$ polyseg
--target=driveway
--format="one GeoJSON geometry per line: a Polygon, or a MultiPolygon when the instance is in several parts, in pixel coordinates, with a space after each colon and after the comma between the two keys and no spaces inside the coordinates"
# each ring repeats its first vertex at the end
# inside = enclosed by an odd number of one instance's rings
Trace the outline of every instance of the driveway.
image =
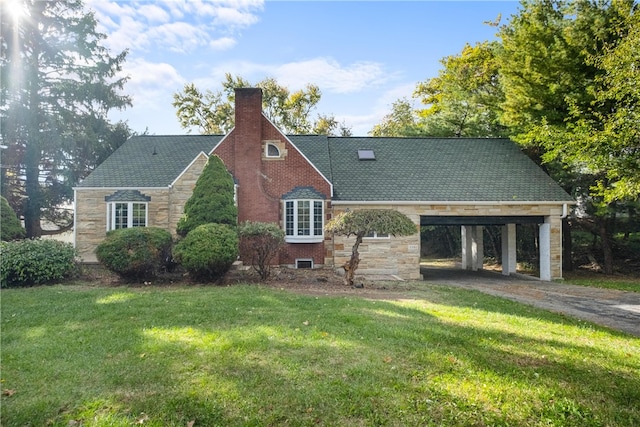
{"type": "Polygon", "coordinates": [[[422,272],[425,281],[444,285],[476,290],[489,294],[509,299],[605,326],[640,337],[640,293],[571,285],[554,282],[547,282],[521,276],[504,276],[498,272],[486,271],[474,272],[458,269],[423,268],[422,272]]]}

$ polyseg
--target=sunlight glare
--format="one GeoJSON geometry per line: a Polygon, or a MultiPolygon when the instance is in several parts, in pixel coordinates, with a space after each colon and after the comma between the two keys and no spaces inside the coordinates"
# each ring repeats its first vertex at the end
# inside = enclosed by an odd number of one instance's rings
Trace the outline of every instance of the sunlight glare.
{"type": "Polygon", "coordinates": [[[14,21],[19,21],[22,17],[26,16],[25,3],[21,0],[3,0],[3,9],[5,9],[8,14],[12,17],[14,21]]]}

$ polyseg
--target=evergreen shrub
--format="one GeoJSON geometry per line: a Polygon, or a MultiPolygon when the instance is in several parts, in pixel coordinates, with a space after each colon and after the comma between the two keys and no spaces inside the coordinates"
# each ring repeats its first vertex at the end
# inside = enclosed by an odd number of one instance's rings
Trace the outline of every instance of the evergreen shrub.
{"type": "Polygon", "coordinates": [[[168,231],[155,227],[134,227],[108,231],[105,239],[97,246],[96,253],[99,262],[111,271],[123,278],[131,280],[138,279],[151,279],[161,272],[171,260],[172,236],[168,231]]]}
{"type": "Polygon", "coordinates": [[[53,240],[30,239],[10,242],[0,242],[0,284],[1,288],[14,287],[23,287],[50,283],[70,277],[77,272],[77,252],[71,244],[53,240]]]}
{"type": "Polygon", "coordinates": [[[237,258],[238,252],[238,236],[235,228],[225,224],[202,224],[190,232],[185,238],[178,242],[174,249],[173,254],[175,261],[188,271],[193,279],[202,280],[216,280],[226,273],[237,258]]]}
{"type": "Polygon", "coordinates": [[[21,239],[25,237],[25,230],[16,214],[9,204],[6,198],[0,196],[0,240],[7,241],[21,239]]]}
{"type": "Polygon", "coordinates": [[[184,214],[180,219],[175,230],[181,236],[185,236],[200,225],[212,223],[225,224],[233,227],[237,226],[237,208],[234,201],[234,180],[218,156],[212,154],[197,181],[191,196],[187,201],[184,208],[184,214]]]}

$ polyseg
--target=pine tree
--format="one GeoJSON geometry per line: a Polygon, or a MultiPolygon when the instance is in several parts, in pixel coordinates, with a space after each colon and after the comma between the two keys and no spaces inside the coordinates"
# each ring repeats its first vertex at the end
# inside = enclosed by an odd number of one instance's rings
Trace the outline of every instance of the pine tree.
{"type": "Polygon", "coordinates": [[[211,156],[197,181],[192,195],[186,203],[184,209],[184,214],[180,219],[177,225],[177,233],[182,236],[186,236],[190,231],[201,225],[211,223],[225,224],[233,227],[237,227],[237,208],[234,201],[234,183],[232,177],[218,156],[211,156]]]}
{"type": "Polygon", "coordinates": [[[40,221],[44,209],[56,213],[56,207],[72,200],[72,187],[94,168],[103,151],[123,142],[129,134],[120,132],[122,125],[111,125],[106,116],[112,108],[123,108],[131,104],[129,97],[119,94],[127,78],[117,76],[126,57],[126,51],[112,57],[101,42],[106,36],[98,32],[94,13],[85,10],[81,0],[17,0],[12,2],[4,1],[0,3],[0,79],[2,83],[0,95],[0,124],[2,145],[7,147],[3,152],[2,193],[24,217],[27,237],[39,237],[42,232],[40,221]]]}

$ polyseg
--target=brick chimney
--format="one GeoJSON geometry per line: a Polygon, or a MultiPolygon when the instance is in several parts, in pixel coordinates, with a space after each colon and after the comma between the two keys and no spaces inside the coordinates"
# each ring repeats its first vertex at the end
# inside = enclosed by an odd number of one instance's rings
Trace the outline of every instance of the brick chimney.
{"type": "MultiPolygon", "coordinates": [[[[238,191],[239,221],[251,220],[255,221],[264,220],[265,212],[270,212],[274,207],[262,191],[262,151],[263,129],[262,106],[262,90],[258,88],[235,88],[235,126],[233,132],[234,150],[234,175],[237,179],[239,186],[238,191]]],[[[277,204],[275,207],[277,216],[277,204]]]]}

